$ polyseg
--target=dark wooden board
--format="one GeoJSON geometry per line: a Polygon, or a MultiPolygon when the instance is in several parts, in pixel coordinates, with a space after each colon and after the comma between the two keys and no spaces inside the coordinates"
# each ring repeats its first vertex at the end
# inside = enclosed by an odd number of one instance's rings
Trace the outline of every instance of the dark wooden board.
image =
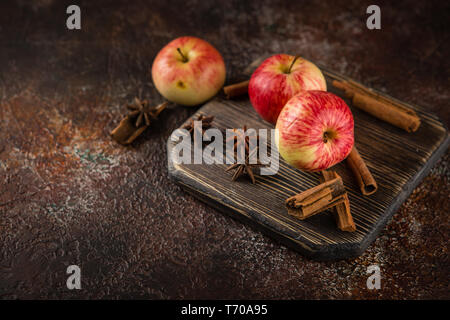
{"type": "MultiPolygon", "coordinates": [[[[272,176],[257,176],[255,186],[246,177],[242,177],[235,182],[231,181],[231,173],[225,171],[227,164],[217,165],[174,164],[171,155],[174,143],[169,140],[167,144],[168,151],[169,175],[189,192],[200,199],[235,218],[241,219],[292,248],[310,257],[321,260],[330,260],[356,257],[361,254],[376,237],[395,212],[447,148],[450,142],[448,131],[439,119],[417,106],[402,103],[415,110],[421,119],[421,125],[416,133],[408,133],[381,121],[352,106],[350,101],[346,100],[347,104],[351,107],[355,121],[355,143],[380,187],[377,192],[370,196],[362,196],[351,172],[344,162],[337,165],[333,168],[341,175],[349,194],[351,209],[357,228],[356,232],[351,233],[338,230],[333,215],[327,212],[322,213],[302,221],[288,215],[284,202],[286,198],[319,184],[320,174],[303,172],[288,165],[280,158],[280,167],[278,173],[272,176]]],[[[201,114],[215,115],[213,126],[222,129],[241,127],[244,123],[250,128],[274,128],[270,124],[262,120],[253,109],[247,97],[232,101],[216,98],[199,109],[187,122],[201,114]]],[[[341,93],[330,85],[333,79],[345,80],[349,79],[322,68],[327,80],[328,90],[343,97],[341,93]]]]}

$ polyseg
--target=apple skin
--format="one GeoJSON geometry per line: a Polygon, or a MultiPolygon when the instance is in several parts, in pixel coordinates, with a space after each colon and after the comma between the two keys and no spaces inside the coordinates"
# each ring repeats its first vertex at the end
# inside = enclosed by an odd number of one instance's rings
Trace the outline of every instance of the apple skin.
{"type": "Polygon", "coordinates": [[[350,109],[342,99],[332,93],[321,91],[308,91],[296,95],[289,100],[279,115],[276,125],[276,143],[279,153],[288,164],[305,171],[319,171],[324,170],[344,160],[352,150],[354,143],[354,120],[350,109]]]}
{"type": "Polygon", "coordinates": [[[320,90],[327,91],[326,82],[322,73],[318,67],[312,63],[300,57],[298,57],[291,69],[290,73],[287,73],[292,62],[294,61],[295,57],[287,54],[278,54],[268,58],[256,69],[252,75],[249,83],[248,92],[250,100],[254,108],[263,119],[275,125],[278,116],[284,106],[289,99],[301,91],[314,90],[320,90]]]}
{"type": "Polygon", "coordinates": [[[213,97],[222,87],[225,81],[226,72],[224,60],[219,52],[209,43],[199,38],[186,36],[175,39],[166,45],[157,55],[153,63],[151,72],[153,81],[158,91],[168,100],[175,103],[187,106],[192,106],[200,104],[213,97]],[[176,48],[179,48],[187,59],[186,63],[176,48]]]}

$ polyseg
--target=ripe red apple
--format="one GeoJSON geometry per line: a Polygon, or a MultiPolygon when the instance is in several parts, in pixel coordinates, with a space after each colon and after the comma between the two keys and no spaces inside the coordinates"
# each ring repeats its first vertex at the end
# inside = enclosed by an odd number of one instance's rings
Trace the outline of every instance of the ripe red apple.
{"type": "Polygon", "coordinates": [[[182,105],[191,106],[200,104],[206,101],[215,95],[222,87],[225,81],[226,74],[224,61],[220,53],[209,43],[201,39],[193,37],[180,37],[167,44],[157,55],[152,66],[152,75],[153,81],[158,91],[168,100],[182,105]]]}
{"type": "Polygon", "coordinates": [[[344,160],[352,150],[354,142],[354,120],[350,109],[342,99],[331,93],[323,91],[308,91],[296,95],[289,100],[279,115],[276,125],[276,143],[280,154],[287,163],[299,169],[307,171],[317,171],[324,170],[344,160]]]}
{"type": "Polygon", "coordinates": [[[300,57],[296,57],[285,54],[279,54],[270,57],[263,62],[253,73],[249,83],[248,92],[250,100],[254,108],[261,116],[265,120],[275,125],[278,116],[284,106],[289,99],[301,91],[314,90],[321,90],[326,91],[326,82],[322,73],[319,68],[312,63],[300,57]]]}

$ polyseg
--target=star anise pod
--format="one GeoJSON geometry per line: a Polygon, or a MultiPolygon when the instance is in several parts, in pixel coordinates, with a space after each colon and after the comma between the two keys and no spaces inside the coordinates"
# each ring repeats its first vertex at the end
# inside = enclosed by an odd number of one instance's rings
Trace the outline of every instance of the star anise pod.
{"type": "Polygon", "coordinates": [[[212,127],[212,122],[214,118],[214,116],[207,116],[200,114],[197,118],[196,120],[192,119],[187,123],[180,128],[187,130],[191,136],[194,141],[195,137],[194,130],[198,130],[203,137],[204,132],[208,129],[212,127]],[[195,120],[196,121],[201,121],[201,126],[196,128],[194,125],[195,120]]]}
{"type": "Polygon", "coordinates": [[[118,126],[111,131],[111,135],[114,140],[121,144],[126,145],[130,144],[149,127],[151,119],[156,119],[160,112],[162,112],[167,106],[169,102],[165,102],[155,107],[149,105],[149,101],[145,100],[141,101],[139,98],[135,98],[134,104],[126,106],[131,112],[126,117],[122,119],[118,126]]]}
{"type": "Polygon", "coordinates": [[[201,121],[202,126],[197,129],[201,130],[201,134],[202,134],[208,129],[212,127],[212,122],[214,118],[214,116],[207,116],[200,114],[197,118],[196,120],[192,119],[187,123],[180,128],[185,129],[192,135],[195,129],[194,124],[195,121],[201,121]]]}
{"type": "MultiPolygon", "coordinates": [[[[230,141],[234,141],[233,150],[234,156],[237,161],[237,152],[242,151],[242,145],[243,149],[245,158],[244,163],[236,163],[229,166],[225,171],[236,170],[232,177],[233,182],[240,176],[246,173],[250,178],[254,185],[256,181],[254,176],[253,169],[262,166],[258,159],[257,163],[250,163],[249,158],[258,150],[257,146],[250,154],[250,145],[249,147],[250,136],[245,134],[247,130],[247,126],[245,124],[241,130],[233,129],[233,131],[237,134],[233,136],[226,139],[226,142],[230,141]]],[[[252,135],[256,138],[257,144],[259,140],[259,135],[252,135]]]]}
{"type": "MultiPolygon", "coordinates": [[[[253,171],[253,168],[257,168],[258,167],[263,166],[258,159],[257,163],[249,163],[249,159],[250,155],[248,155],[245,159],[245,163],[238,163],[230,165],[226,170],[227,171],[233,170],[234,169],[236,170],[233,175],[232,177],[232,181],[234,181],[242,175],[247,174],[250,178],[253,184],[257,183],[256,182],[253,171]]],[[[252,153],[252,154],[257,151],[256,147],[252,153]]]]}
{"type": "Polygon", "coordinates": [[[154,106],[150,106],[148,100],[141,100],[135,96],[134,103],[135,104],[127,105],[127,108],[132,111],[129,113],[128,117],[137,119],[134,123],[137,128],[144,124],[148,127],[150,124],[150,119],[157,119],[157,117],[167,106],[169,102],[165,102],[155,107],[154,106]]]}
{"type": "MultiPolygon", "coordinates": [[[[225,140],[225,144],[229,141],[234,141],[234,145],[233,149],[235,157],[238,151],[242,152],[242,145],[244,149],[244,155],[249,153],[249,146],[250,136],[245,134],[247,130],[247,126],[245,124],[242,128],[242,130],[234,129],[233,128],[233,132],[236,134],[229,137],[225,140]]],[[[257,143],[259,140],[259,136],[257,135],[252,135],[252,137],[255,137],[257,143]]]]}

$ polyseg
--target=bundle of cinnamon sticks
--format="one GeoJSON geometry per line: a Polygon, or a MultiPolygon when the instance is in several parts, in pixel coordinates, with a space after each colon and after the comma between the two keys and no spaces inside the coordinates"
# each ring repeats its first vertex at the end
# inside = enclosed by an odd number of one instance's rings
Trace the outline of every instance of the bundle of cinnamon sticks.
{"type": "Polygon", "coordinates": [[[350,204],[349,199],[341,178],[335,171],[326,171],[322,171],[323,183],[317,186],[307,190],[287,199],[286,202],[286,206],[289,214],[302,220],[329,209],[333,208],[339,230],[352,232],[357,230],[350,211],[350,204]]]}

